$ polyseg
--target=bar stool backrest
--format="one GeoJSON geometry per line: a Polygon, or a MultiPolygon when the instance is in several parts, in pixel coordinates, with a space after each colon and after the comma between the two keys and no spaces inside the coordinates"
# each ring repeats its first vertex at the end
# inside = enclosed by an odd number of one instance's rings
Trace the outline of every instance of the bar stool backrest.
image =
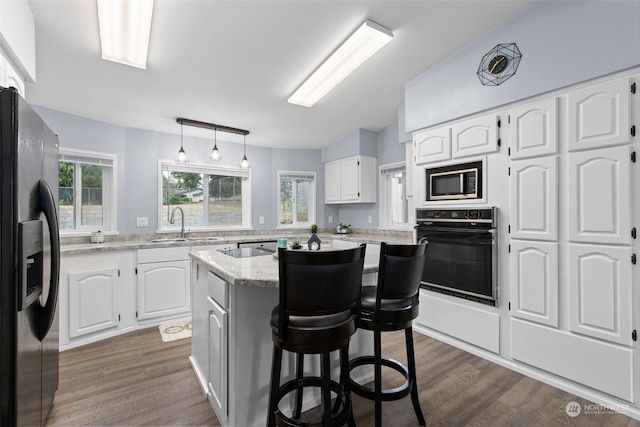
{"type": "Polygon", "coordinates": [[[376,307],[378,310],[381,300],[395,300],[408,299],[414,297],[418,292],[425,263],[426,242],[414,245],[391,245],[384,242],[381,245],[378,278],[377,300],[376,307]]]}
{"type": "Polygon", "coordinates": [[[284,331],[289,316],[322,316],[351,311],[357,316],[359,309],[366,244],[353,249],[330,251],[293,251],[279,248],[279,284],[280,288],[279,317],[279,330],[284,331]]]}

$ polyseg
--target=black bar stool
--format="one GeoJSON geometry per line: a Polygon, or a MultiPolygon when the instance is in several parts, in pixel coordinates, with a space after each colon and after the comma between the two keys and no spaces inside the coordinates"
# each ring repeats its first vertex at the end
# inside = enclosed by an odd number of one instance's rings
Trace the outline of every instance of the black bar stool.
{"type": "Polygon", "coordinates": [[[355,333],[360,306],[364,260],[366,246],[362,245],[357,248],[337,251],[292,251],[279,248],[279,304],[273,309],[271,318],[272,338],[274,342],[267,426],[281,425],[294,426],[321,426],[342,425],[347,422],[351,425],[355,425],[351,408],[351,400],[348,388],[348,347],[351,336],[355,333]],[[302,402],[302,391],[303,387],[320,387],[322,422],[312,424],[299,421],[302,402]],[[280,386],[282,350],[296,353],[296,378],[280,386]],[[321,354],[321,377],[303,377],[303,354],[321,354]],[[297,392],[295,408],[291,417],[286,417],[277,406],[282,398],[293,391],[297,392]],[[330,352],[340,349],[340,383],[330,379],[330,352]],[[331,406],[331,391],[337,395],[333,412],[331,406]]]}
{"type": "Polygon", "coordinates": [[[370,364],[374,364],[374,389],[367,388],[349,378],[351,391],[362,397],[375,401],[375,426],[381,426],[381,401],[397,400],[410,394],[415,412],[420,424],[425,426],[425,420],[420,405],[416,382],[416,373],[412,331],[412,322],[418,315],[419,299],[419,287],[425,260],[426,242],[416,245],[388,245],[382,242],[381,247],[377,286],[366,286],[362,288],[361,310],[359,328],[374,331],[374,355],[358,357],[350,362],[350,371],[359,366],[370,364]],[[397,360],[381,357],[381,331],[405,330],[405,336],[408,368],[397,360]],[[383,365],[398,371],[406,380],[402,386],[383,391],[381,374],[383,365]]]}

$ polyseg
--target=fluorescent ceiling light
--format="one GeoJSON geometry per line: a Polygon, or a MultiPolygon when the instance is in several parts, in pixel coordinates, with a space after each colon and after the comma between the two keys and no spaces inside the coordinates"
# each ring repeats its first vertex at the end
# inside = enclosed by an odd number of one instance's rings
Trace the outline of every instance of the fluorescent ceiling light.
{"type": "Polygon", "coordinates": [[[393,38],[391,31],[367,19],[296,91],[288,100],[289,103],[311,107],[358,67],[393,38]]]}
{"type": "Polygon", "coordinates": [[[103,59],[139,68],[146,69],[147,57],[154,0],[97,0],[100,35],[103,59]]]}

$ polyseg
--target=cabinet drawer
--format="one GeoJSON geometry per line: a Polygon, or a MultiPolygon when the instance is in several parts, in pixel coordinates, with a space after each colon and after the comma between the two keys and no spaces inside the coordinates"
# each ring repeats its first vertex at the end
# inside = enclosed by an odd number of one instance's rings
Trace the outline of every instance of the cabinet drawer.
{"type": "Polygon", "coordinates": [[[228,295],[228,283],[214,274],[210,270],[208,273],[208,295],[216,301],[222,308],[227,309],[228,307],[227,301],[228,295]]]}
{"type": "Polygon", "coordinates": [[[169,261],[184,260],[188,260],[190,248],[187,246],[183,247],[163,248],[140,249],[137,251],[138,263],[164,262],[169,261]]]}

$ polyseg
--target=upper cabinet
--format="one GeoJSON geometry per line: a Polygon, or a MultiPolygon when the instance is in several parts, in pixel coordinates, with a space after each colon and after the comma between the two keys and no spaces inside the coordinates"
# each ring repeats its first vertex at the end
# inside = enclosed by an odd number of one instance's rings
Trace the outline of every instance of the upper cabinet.
{"type": "Polygon", "coordinates": [[[375,203],[376,158],[367,156],[357,155],[342,159],[325,163],[325,203],[329,204],[346,203],[375,203]]]}
{"type": "Polygon", "coordinates": [[[623,78],[616,80],[591,86],[572,92],[568,93],[568,150],[572,151],[628,143],[630,138],[630,96],[631,78],[623,78]]]}
{"type": "Polygon", "coordinates": [[[452,154],[453,158],[457,158],[483,154],[494,152],[498,150],[498,144],[497,129],[499,121],[499,117],[490,114],[462,121],[455,124],[451,127],[451,136],[452,154]]]}
{"type": "Polygon", "coordinates": [[[24,96],[24,81],[35,81],[36,73],[35,28],[35,22],[29,2],[25,0],[17,0],[15,1],[2,1],[0,5],[0,53],[10,66],[7,70],[7,75],[0,74],[1,84],[6,87],[13,86],[24,96]]]}
{"type": "Polygon", "coordinates": [[[470,119],[466,119],[455,123],[416,132],[413,135],[414,163],[418,165],[425,163],[447,161],[447,160],[491,153],[497,151],[499,146],[498,131],[499,117],[493,114],[489,114],[470,119]]]}
{"type": "Polygon", "coordinates": [[[509,114],[510,157],[514,160],[532,157],[548,155],[557,153],[558,149],[557,114],[558,102],[556,97],[548,99],[510,109],[509,114]]]}
{"type": "Polygon", "coordinates": [[[449,127],[446,126],[415,133],[413,139],[415,164],[448,160],[451,158],[451,132],[449,127]]]}

